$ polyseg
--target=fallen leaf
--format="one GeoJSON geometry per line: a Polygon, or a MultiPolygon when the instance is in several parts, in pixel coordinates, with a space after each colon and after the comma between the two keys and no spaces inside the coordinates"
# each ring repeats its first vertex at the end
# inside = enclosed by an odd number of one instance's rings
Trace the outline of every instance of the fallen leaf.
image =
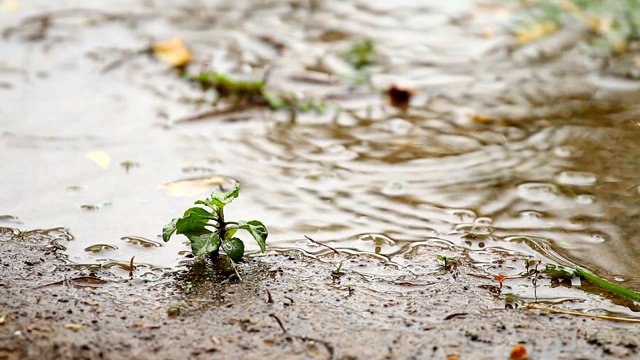
{"type": "Polygon", "coordinates": [[[80,330],[84,327],[83,326],[82,324],[66,324],[65,323],[64,328],[70,329],[76,331],[80,330]]]}
{"type": "Polygon", "coordinates": [[[7,315],[5,312],[4,314],[0,316],[0,325],[4,325],[6,321],[6,315],[7,315]]]}
{"type": "Polygon", "coordinates": [[[392,85],[387,91],[387,95],[388,101],[391,106],[399,108],[403,111],[405,111],[408,109],[412,96],[418,91],[414,88],[396,85],[392,85]]]}
{"type": "Polygon", "coordinates": [[[525,44],[537,40],[554,32],[559,28],[556,23],[549,21],[545,22],[541,22],[529,27],[521,29],[515,31],[515,35],[517,40],[520,44],[525,44]]]}
{"type": "Polygon", "coordinates": [[[92,161],[105,170],[106,170],[110,167],[111,161],[110,157],[106,152],[102,151],[92,151],[86,154],[86,155],[88,159],[92,161]]]}
{"type": "Polygon", "coordinates": [[[485,125],[490,125],[507,126],[512,125],[512,121],[491,118],[483,115],[477,114],[469,114],[469,120],[472,122],[485,125]]]}
{"type": "Polygon", "coordinates": [[[511,351],[510,356],[510,360],[529,360],[526,349],[522,346],[520,345],[516,345],[511,351]]]}
{"type": "Polygon", "coordinates": [[[153,329],[157,329],[161,327],[161,325],[157,324],[139,323],[134,323],[133,326],[135,328],[144,328],[153,329]]]}
{"type": "Polygon", "coordinates": [[[152,49],[154,54],[157,59],[170,65],[176,67],[181,67],[189,64],[192,60],[192,56],[191,54],[182,40],[178,38],[174,38],[169,40],[153,44],[152,49]]]}
{"type": "Polygon", "coordinates": [[[21,9],[21,4],[19,0],[4,0],[0,6],[0,11],[3,12],[13,12],[21,9]]]}

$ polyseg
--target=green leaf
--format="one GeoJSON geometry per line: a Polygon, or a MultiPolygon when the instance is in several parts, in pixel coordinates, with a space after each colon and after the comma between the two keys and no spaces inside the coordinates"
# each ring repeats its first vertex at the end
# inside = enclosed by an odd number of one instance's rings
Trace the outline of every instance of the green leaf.
{"type": "Polygon", "coordinates": [[[221,209],[226,205],[233,201],[234,199],[238,197],[240,189],[240,184],[236,183],[233,189],[226,193],[213,192],[210,197],[209,201],[219,208],[221,209]]]}
{"type": "Polygon", "coordinates": [[[220,239],[218,234],[209,231],[196,235],[186,235],[189,239],[191,243],[192,252],[194,256],[198,256],[207,255],[218,250],[220,246],[220,239]]]}
{"type": "Polygon", "coordinates": [[[262,253],[266,250],[266,240],[268,236],[268,230],[262,222],[255,220],[246,222],[241,220],[238,224],[238,227],[241,229],[247,230],[254,238],[260,247],[262,253]]]}
{"type": "Polygon", "coordinates": [[[173,218],[170,223],[166,224],[163,228],[163,230],[162,237],[164,242],[168,242],[170,239],[171,235],[175,232],[176,232],[176,224],[179,219],[180,218],[173,218]]]}
{"type": "Polygon", "coordinates": [[[241,239],[237,238],[232,238],[222,242],[222,248],[229,257],[235,262],[239,261],[243,257],[244,253],[244,244],[241,239]]]}
{"type": "Polygon", "coordinates": [[[264,99],[272,110],[282,110],[286,108],[287,106],[287,101],[277,94],[273,92],[264,90],[262,93],[262,95],[264,99]]]}
{"type": "Polygon", "coordinates": [[[186,210],[182,218],[178,219],[175,225],[177,234],[198,234],[202,232],[210,219],[214,219],[213,214],[204,209],[197,207],[193,207],[187,210],[186,210]]]}
{"type": "Polygon", "coordinates": [[[233,227],[226,230],[224,237],[225,240],[228,239],[232,238],[235,233],[237,232],[238,228],[233,227]]]}
{"type": "Polygon", "coordinates": [[[199,200],[195,201],[194,205],[205,205],[215,211],[211,213],[213,219],[217,220],[218,218],[217,209],[218,211],[218,206],[215,204],[210,201],[212,200],[207,199],[205,200],[199,200]]]}

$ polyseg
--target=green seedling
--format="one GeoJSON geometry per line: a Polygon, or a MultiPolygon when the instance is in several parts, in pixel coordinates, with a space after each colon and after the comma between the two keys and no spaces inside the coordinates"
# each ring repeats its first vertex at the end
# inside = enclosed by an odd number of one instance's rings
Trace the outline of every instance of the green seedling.
{"type": "Polygon", "coordinates": [[[119,164],[125,169],[126,173],[129,173],[129,170],[132,168],[138,167],[139,165],[138,163],[127,160],[119,164]]]}
{"type": "Polygon", "coordinates": [[[342,58],[351,65],[354,69],[360,70],[366,67],[373,65],[375,62],[375,57],[376,53],[375,48],[373,43],[370,39],[366,39],[362,41],[354,44],[353,44],[350,49],[346,52],[342,54],[342,58]]]}
{"type": "Polygon", "coordinates": [[[444,262],[443,267],[444,270],[449,271],[455,270],[461,263],[462,262],[458,259],[453,257],[449,257],[442,255],[436,255],[436,258],[444,262]]]}
{"type": "Polygon", "coordinates": [[[238,197],[241,185],[237,184],[232,190],[226,193],[213,192],[208,199],[195,201],[195,205],[202,205],[206,207],[192,207],[186,210],[181,218],[175,218],[163,228],[163,239],[166,243],[174,233],[184,235],[190,240],[193,256],[208,256],[212,259],[217,259],[221,247],[234,263],[238,261],[244,256],[244,244],[242,240],[234,236],[237,230],[244,230],[250,233],[258,244],[263,253],[266,248],[266,241],[268,234],[268,230],[262,222],[256,220],[232,222],[225,219],[224,212],[224,207],[238,197]]]}
{"type": "Polygon", "coordinates": [[[226,99],[237,104],[245,104],[261,106],[266,106],[276,111],[289,109],[304,112],[314,111],[319,112],[323,112],[326,108],[326,103],[314,98],[302,98],[294,94],[280,93],[266,89],[266,80],[253,81],[237,80],[221,74],[213,72],[202,72],[196,75],[186,75],[187,80],[198,83],[204,91],[211,89],[215,91],[219,99],[226,99]]]}
{"type": "Polygon", "coordinates": [[[332,271],[332,275],[335,276],[340,276],[344,274],[344,273],[342,270],[343,265],[344,263],[344,259],[337,264],[335,262],[331,261],[330,264],[334,266],[336,268],[332,271]]]}
{"type": "Polygon", "coordinates": [[[215,90],[220,98],[228,98],[234,101],[239,102],[245,101],[251,103],[259,102],[263,99],[262,92],[266,85],[265,81],[253,81],[235,80],[221,74],[213,72],[202,72],[194,76],[187,76],[188,80],[198,83],[204,91],[211,89],[215,90]]]}

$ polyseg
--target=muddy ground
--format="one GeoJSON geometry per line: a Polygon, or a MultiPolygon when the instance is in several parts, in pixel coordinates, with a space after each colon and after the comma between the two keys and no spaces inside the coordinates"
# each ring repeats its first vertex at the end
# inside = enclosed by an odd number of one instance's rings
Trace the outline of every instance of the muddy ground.
{"type": "MultiPolygon", "coordinates": [[[[0,359],[307,359],[444,359],[457,357],[461,359],[508,359],[513,348],[519,344],[525,347],[531,359],[633,359],[639,356],[640,328],[638,324],[556,313],[528,308],[525,304],[537,302],[536,296],[509,300],[507,293],[546,292],[542,303],[553,304],[557,309],[583,310],[590,313],[616,315],[611,313],[611,304],[638,313],[638,305],[619,299],[612,298],[585,283],[576,286],[560,287],[549,278],[541,278],[536,284],[520,274],[524,273],[522,258],[531,254],[501,248],[507,241],[492,243],[473,261],[466,252],[471,248],[445,242],[458,234],[449,235],[445,233],[459,224],[447,222],[439,235],[446,240],[436,241],[424,234],[430,223],[419,222],[414,231],[419,231],[419,236],[411,233],[402,237],[410,239],[388,255],[362,251],[346,250],[306,253],[304,245],[297,250],[295,240],[301,238],[304,230],[315,229],[310,223],[321,215],[328,216],[325,207],[313,208],[309,204],[318,204],[323,192],[314,193],[307,204],[288,187],[282,190],[280,201],[293,207],[282,214],[276,213],[270,241],[278,235],[278,227],[295,235],[284,236],[266,254],[249,256],[237,268],[243,280],[238,279],[228,264],[220,263],[220,267],[212,267],[208,262],[196,261],[170,269],[154,268],[141,262],[155,263],[146,252],[133,253],[131,248],[122,246],[120,259],[138,253],[134,269],[126,262],[99,263],[89,254],[79,258],[72,248],[81,249],[102,242],[101,235],[110,240],[132,233],[153,237],[173,212],[183,210],[173,205],[190,203],[182,198],[174,203],[152,191],[144,192],[139,189],[156,190],[157,186],[175,178],[193,176],[180,172],[208,162],[193,160],[194,165],[184,160],[169,167],[171,154],[179,151],[166,144],[187,144],[195,146],[193,153],[208,155],[209,147],[198,148],[197,137],[154,137],[154,131],[161,131],[156,118],[180,119],[182,115],[200,112],[199,107],[185,109],[173,103],[182,98],[187,86],[176,87],[179,80],[163,66],[143,57],[129,55],[148,45],[151,39],[183,36],[196,50],[200,49],[202,64],[221,48],[229,48],[229,57],[222,60],[237,63],[237,69],[244,69],[244,63],[258,63],[256,73],[261,73],[262,51],[278,53],[281,46],[290,46],[292,55],[280,67],[280,71],[295,77],[299,75],[295,67],[300,57],[328,40],[313,40],[345,35],[325,30],[327,21],[339,30],[342,22],[353,25],[355,34],[377,34],[368,28],[370,19],[374,30],[386,16],[386,8],[368,10],[359,17],[342,8],[345,2],[334,2],[336,8],[309,18],[310,35],[283,27],[273,39],[265,37],[264,42],[276,44],[268,51],[259,46],[252,50],[255,54],[245,48],[247,59],[236,55],[236,39],[244,39],[248,30],[241,27],[235,30],[240,37],[212,36],[210,26],[226,34],[230,25],[223,21],[216,23],[218,13],[215,7],[207,12],[198,7],[169,7],[149,1],[142,1],[153,9],[152,16],[130,17],[126,10],[118,9],[127,16],[82,10],[54,13],[63,18],[73,14],[67,22],[48,21],[53,15],[31,18],[31,22],[21,23],[19,19],[28,19],[26,13],[11,20],[4,29],[15,29],[4,33],[15,49],[39,66],[18,58],[12,63],[20,79],[35,78],[33,87],[26,86],[27,80],[12,80],[0,84],[8,93],[13,87],[28,95],[41,89],[45,100],[52,93],[66,94],[58,88],[69,80],[83,83],[78,93],[70,93],[68,103],[79,107],[79,115],[65,116],[63,121],[78,123],[79,119],[98,118],[100,126],[90,123],[84,126],[91,135],[120,128],[126,129],[104,137],[119,140],[114,142],[116,149],[122,140],[129,147],[141,146],[130,151],[138,156],[154,153],[140,169],[145,171],[138,179],[151,179],[144,188],[107,179],[93,187],[120,194],[99,195],[94,198],[113,200],[112,213],[119,215],[109,222],[109,207],[91,212],[78,209],[67,210],[58,203],[45,201],[67,186],[90,183],[87,179],[100,178],[92,173],[70,172],[69,183],[64,179],[48,188],[40,185],[41,175],[17,179],[12,186],[22,189],[16,185],[28,180],[35,182],[3,200],[3,204],[29,203],[14,216],[14,209],[1,214],[0,219],[11,226],[24,225],[24,229],[45,228],[46,221],[70,228],[75,237],[62,228],[49,230],[22,231],[0,226],[0,359]],[[76,97],[88,93],[91,99],[115,101],[123,107],[107,106],[100,108],[90,101],[80,102],[76,97]],[[152,199],[127,212],[121,207],[129,198],[152,199]],[[502,288],[494,276],[507,268],[511,271],[510,279],[502,288]],[[137,82],[154,94],[142,96],[131,90],[137,82]],[[447,267],[436,255],[444,254],[458,258],[447,267]],[[129,110],[121,119],[125,125],[113,123],[121,109],[129,110]],[[85,90],[84,83],[93,81],[98,82],[97,90],[85,90]],[[299,47],[300,39],[288,37],[293,34],[301,37],[311,45],[299,47]],[[48,65],[55,62],[50,73],[55,76],[46,83],[48,65]],[[155,139],[161,139],[161,146],[143,147],[155,139]],[[115,86],[109,80],[122,76],[122,86],[115,86]],[[112,33],[113,29],[121,31],[125,42],[112,33]],[[129,106],[139,106],[145,111],[132,111],[129,106]],[[65,70],[78,76],[64,78],[65,70]],[[194,31],[201,27],[207,29],[202,35],[194,31]],[[294,215],[300,213],[309,215],[301,220],[294,215]],[[488,259],[481,265],[477,259],[483,256],[488,259]],[[66,215],[63,221],[55,217],[58,213],[66,215]],[[284,224],[290,217],[296,226],[284,224]],[[45,86],[37,87],[38,81],[45,81],[45,86]],[[163,13],[166,24],[157,25],[163,18],[163,13]],[[133,219],[141,224],[125,223],[133,219]],[[164,212],[146,213],[147,209],[164,212]],[[95,265],[78,265],[84,261],[95,265]],[[157,112],[151,117],[149,108],[157,112]],[[84,29],[86,37],[78,36],[84,29]],[[101,218],[88,217],[97,213],[101,218]],[[149,25],[143,31],[138,26],[149,25]],[[133,189],[133,194],[121,189],[133,189]],[[179,174],[165,174],[172,171],[179,174]]],[[[455,75],[471,73],[475,77],[438,77],[439,72],[410,74],[405,77],[425,82],[421,85],[433,98],[433,108],[444,107],[443,123],[455,123],[455,113],[450,108],[478,106],[478,113],[489,116],[476,119],[490,121],[490,117],[503,118],[505,111],[513,121],[525,122],[534,119],[559,118],[569,109],[568,119],[577,111],[587,112],[584,103],[591,103],[593,90],[579,83],[573,84],[565,74],[571,71],[591,73],[594,67],[590,62],[580,63],[584,69],[561,57],[562,50],[575,42],[572,37],[562,38],[557,52],[515,51],[513,57],[523,64],[513,60],[507,51],[494,51],[488,46],[469,56],[477,63],[471,63],[462,51],[467,45],[460,45],[461,56],[456,47],[445,57],[440,46],[413,47],[403,58],[403,43],[389,47],[396,54],[396,63],[389,61],[389,69],[399,71],[403,68],[441,67],[455,75]],[[544,81],[532,77],[529,70],[536,69],[544,75],[544,81]],[[496,65],[495,58],[508,57],[504,69],[496,65]],[[512,95],[514,88],[527,90],[526,96],[512,95]],[[552,70],[545,61],[553,61],[556,56],[558,64],[552,70]],[[560,80],[551,86],[548,78],[560,80]],[[485,68],[492,68],[484,76],[481,70],[485,68]],[[487,98],[486,104],[473,104],[487,98]],[[547,97],[555,100],[547,104],[547,97]],[[509,95],[506,100],[498,95],[509,95]],[[492,91],[505,93],[496,95],[492,91]]],[[[26,130],[14,130],[18,134],[31,134],[33,128],[44,128],[33,139],[6,133],[2,135],[20,145],[45,139],[58,127],[55,123],[59,108],[49,109],[48,103],[31,104],[31,98],[27,98],[27,105],[18,106],[12,120],[25,123],[26,130]],[[32,106],[40,111],[30,116],[27,110],[32,106]],[[46,127],[36,122],[46,119],[46,127]]],[[[230,152],[234,160],[224,164],[231,175],[243,173],[255,196],[263,190],[271,199],[279,186],[287,186],[294,181],[286,177],[261,174],[252,157],[243,163],[236,153],[230,152]],[[249,172],[255,167],[256,173],[249,172]]],[[[444,36],[458,34],[458,23],[464,21],[464,17],[449,19],[435,12],[433,29],[415,35],[435,37],[433,44],[442,44],[438,30],[445,27],[444,36]]],[[[13,173],[21,173],[8,165],[14,166],[20,161],[48,175],[64,173],[56,162],[57,156],[40,163],[17,155],[1,164],[13,173]]],[[[237,27],[248,14],[254,16],[248,24],[256,23],[257,34],[272,23],[260,21],[267,18],[252,9],[249,2],[238,2],[234,6],[242,8],[237,17],[229,17],[228,23],[237,27]]],[[[292,29],[297,29],[298,21],[307,21],[307,14],[293,5],[282,23],[292,22],[292,29]]],[[[82,155],[95,147],[93,137],[88,137],[87,149],[73,141],[67,146],[82,155]]],[[[617,93],[598,92],[598,97],[631,98],[628,102],[636,105],[637,91],[622,96],[617,93]]],[[[381,95],[367,90],[366,105],[380,104],[381,95]]],[[[338,224],[327,223],[325,228],[339,228],[345,223],[342,213],[334,216],[338,224]]],[[[390,45],[395,45],[398,39],[414,40],[402,32],[387,40],[390,45]]],[[[415,210],[412,202],[408,213],[399,212],[389,219],[402,219],[415,210]]],[[[38,155],[56,153],[49,151],[52,147],[43,146],[34,150],[38,155]]],[[[370,211],[351,211],[356,215],[382,212],[378,207],[370,211]]],[[[632,254],[625,246],[610,246],[623,254],[632,254]]],[[[605,258],[600,252],[583,251],[596,258],[605,258]]],[[[633,223],[619,220],[629,227],[628,233],[635,233],[633,223]]],[[[465,191],[463,183],[452,185],[457,192],[465,191]]],[[[506,239],[519,234],[517,229],[502,236],[506,239]]],[[[360,233],[354,229],[344,238],[358,237],[360,233]]],[[[328,84],[324,90],[351,86],[328,84]]],[[[609,168],[610,161],[603,161],[607,175],[614,171],[609,168]]],[[[95,142],[102,147],[111,142],[98,138],[95,142]]],[[[323,237],[339,242],[340,238],[329,233],[323,237]]],[[[199,135],[213,130],[200,131],[197,127],[189,130],[199,135]]],[[[272,207],[265,207],[264,215],[278,211],[272,207]]],[[[399,19],[413,11],[400,9],[399,19]]],[[[479,197],[479,203],[490,202],[492,197],[479,197]]],[[[383,212],[381,219],[373,218],[375,222],[389,221],[383,212]]],[[[43,2],[40,7],[48,10],[50,2],[43,2]]],[[[414,226],[410,221],[408,226],[400,222],[398,228],[414,226]]],[[[370,197],[363,197],[358,203],[367,203],[370,197]]],[[[61,153],[59,158],[70,158],[69,153],[61,153]]],[[[29,11],[37,15],[42,10],[37,8],[29,11]]],[[[443,191],[442,187],[433,192],[432,197],[443,191]]],[[[321,66],[304,57],[313,67],[321,66]]],[[[322,3],[311,1],[310,8],[322,3]]],[[[633,173],[618,166],[620,172],[633,173]]],[[[492,139],[487,131],[484,141],[492,139]]],[[[418,148],[431,145],[425,141],[418,148]]],[[[571,232],[559,227],[562,234],[571,232]]],[[[384,39],[385,31],[376,35],[384,39]]],[[[283,146],[285,153],[293,147],[283,146]]],[[[433,205],[438,211],[446,207],[433,205]]],[[[82,137],[72,133],[68,138],[82,137]]],[[[260,127],[249,122],[247,127],[260,127]]],[[[293,127],[282,132],[295,132],[293,127]]],[[[277,71],[273,83],[278,84],[277,71]]],[[[424,117],[424,113],[418,113],[417,119],[424,117]]],[[[460,173],[467,171],[461,164],[460,173]]],[[[630,256],[630,262],[635,263],[635,257],[630,256]]],[[[335,192],[335,197],[341,196],[342,192],[335,192]]],[[[291,81],[282,84],[285,89],[291,81]]],[[[118,174],[116,180],[126,175],[118,174]]],[[[363,195],[371,192],[365,188],[363,195]]],[[[455,142],[456,146],[467,144],[455,142]]],[[[365,176],[363,182],[371,181],[365,176]]],[[[250,42],[239,47],[254,44],[250,42]]],[[[168,249],[162,255],[171,253],[168,249]]],[[[255,34],[256,39],[264,38],[255,34]]],[[[203,141],[211,141],[205,136],[203,141]]],[[[455,44],[457,40],[447,42],[455,44]]]]}
{"type": "Polygon", "coordinates": [[[514,309],[505,309],[505,301],[496,295],[500,287],[483,273],[463,262],[448,271],[433,261],[438,250],[432,247],[418,246],[403,256],[424,260],[424,269],[410,270],[388,266],[378,258],[362,255],[347,255],[339,277],[335,273],[335,266],[297,251],[273,252],[249,259],[238,267],[244,281],[238,281],[231,270],[212,272],[198,262],[187,270],[156,276],[152,270],[129,278],[115,276],[113,269],[76,269],[68,266],[61,251],[67,238],[63,231],[45,235],[41,232],[19,233],[5,229],[0,240],[2,281],[0,340],[0,359],[207,359],[443,359],[454,356],[464,359],[507,359],[513,346],[524,345],[532,359],[609,359],[638,357],[638,325],[624,325],[614,322],[527,309],[521,304],[514,309]],[[386,275],[374,277],[359,275],[358,270],[370,266],[389,268],[386,275]]]}

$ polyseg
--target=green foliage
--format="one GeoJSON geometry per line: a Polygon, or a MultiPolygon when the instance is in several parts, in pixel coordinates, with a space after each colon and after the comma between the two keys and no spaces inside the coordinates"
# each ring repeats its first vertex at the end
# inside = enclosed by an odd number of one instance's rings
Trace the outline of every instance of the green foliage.
{"type": "Polygon", "coordinates": [[[185,78],[192,82],[198,83],[204,91],[212,89],[217,93],[218,98],[226,99],[236,103],[242,103],[254,105],[267,106],[276,111],[290,109],[305,112],[312,111],[323,112],[327,104],[314,98],[307,99],[298,97],[294,94],[278,93],[273,91],[267,90],[265,81],[248,81],[231,79],[230,77],[214,72],[202,72],[196,75],[189,75],[185,78]]]}
{"type": "MultiPolygon", "coordinates": [[[[570,279],[575,277],[579,277],[603,288],[614,294],[630,299],[637,302],[640,302],[640,293],[616,284],[612,283],[589,272],[579,267],[570,267],[547,263],[544,264],[544,269],[540,272],[554,279],[570,279]]],[[[535,264],[535,269],[529,269],[529,275],[538,275],[537,265],[541,263],[539,260],[524,259],[527,265],[531,264],[535,264]]]]}
{"type": "MultiPolygon", "coordinates": [[[[534,39],[538,36],[528,36],[527,32],[539,32],[539,25],[552,23],[559,27],[578,24],[590,30],[592,37],[590,44],[594,49],[600,49],[610,53],[626,51],[630,43],[640,40],[640,0],[620,0],[616,1],[604,0],[540,0],[524,2],[524,11],[519,14],[522,16],[519,22],[518,37],[524,35],[523,39],[534,39]]],[[[540,35],[546,35],[543,31],[540,35]]]]}
{"type": "Polygon", "coordinates": [[[172,219],[163,229],[163,239],[166,243],[174,233],[185,235],[190,241],[193,254],[197,256],[209,256],[215,258],[218,254],[220,248],[235,262],[239,261],[244,255],[244,244],[242,240],[233,236],[240,229],[249,232],[258,244],[263,253],[266,248],[266,240],[268,236],[268,231],[264,224],[257,220],[233,222],[225,222],[224,207],[238,197],[241,185],[237,184],[232,190],[225,193],[213,192],[208,199],[195,201],[195,205],[205,205],[208,209],[200,207],[193,207],[186,210],[181,218],[172,219]]]}
{"type": "Polygon", "coordinates": [[[444,263],[442,268],[447,271],[451,271],[456,269],[461,263],[462,262],[458,259],[454,257],[449,257],[442,255],[437,254],[436,257],[439,260],[443,261],[443,263],[444,263]]]}
{"type": "Polygon", "coordinates": [[[344,273],[342,270],[344,264],[344,260],[343,260],[336,264],[336,263],[332,261],[329,263],[335,267],[336,268],[332,271],[332,275],[335,276],[339,276],[337,277],[344,275],[344,273]]]}
{"type": "Polygon", "coordinates": [[[604,279],[598,277],[582,269],[578,268],[574,270],[578,276],[611,292],[620,296],[633,300],[633,301],[640,302],[640,293],[610,282],[604,279]]]}
{"type": "Polygon", "coordinates": [[[354,69],[360,70],[366,67],[373,65],[375,62],[375,58],[376,54],[375,49],[373,42],[369,39],[362,40],[364,41],[353,44],[350,49],[346,52],[342,54],[342,58],[350,64],[354,69]]]}

